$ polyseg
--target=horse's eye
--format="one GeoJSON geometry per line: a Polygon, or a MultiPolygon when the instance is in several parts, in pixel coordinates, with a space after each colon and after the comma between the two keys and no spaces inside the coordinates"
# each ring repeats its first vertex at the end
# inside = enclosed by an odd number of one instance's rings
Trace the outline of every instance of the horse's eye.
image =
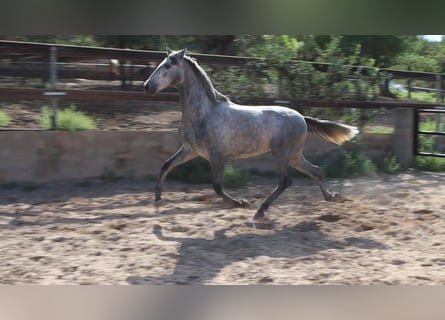
{"type": "Polygon", "coordinates": [[[165,69],[168,69],[172,66],[170,64],[166,63],[164,66],[165,69]]]}

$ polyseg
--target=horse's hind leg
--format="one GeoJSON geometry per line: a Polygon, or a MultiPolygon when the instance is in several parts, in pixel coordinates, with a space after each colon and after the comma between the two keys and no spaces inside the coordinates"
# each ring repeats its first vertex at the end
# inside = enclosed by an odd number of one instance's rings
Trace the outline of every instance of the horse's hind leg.
{"type": "Polygon", "coordinates": [[[249,202],[244,199],[236,199],[231,196],[224,191],[222,185],[223,187],[224,164],[224,160],[219,158],[211,157],[210,163],[213,179],[213,188],[217,195],[223,198],[226,202],[230,203],[233,207],[246,207],[250,206],[249,202]]]}
{"type": "Polygon", "coordinates": [[[194,158],[198,155],[193,151],[188,149],[186,146],[182,145],[178,151],[170,158],[164,163],[161,169],[155,188],[155,201],[161,201],[162,185],[167,175],[173,168],[194,158]]]}
{"type": "Polygon", "coordinates": [[[316,181],[319,185],[326,201],[335,201],[340,199],[341,197],[339,194],[331,192],[327,189],[326,183],[324,177],[320,168],[312,164],[305,159],[303,155],[300,155],[299,157],[291,159],[290,165],[298,170],[303,173],[309,176],[316,181]]]}

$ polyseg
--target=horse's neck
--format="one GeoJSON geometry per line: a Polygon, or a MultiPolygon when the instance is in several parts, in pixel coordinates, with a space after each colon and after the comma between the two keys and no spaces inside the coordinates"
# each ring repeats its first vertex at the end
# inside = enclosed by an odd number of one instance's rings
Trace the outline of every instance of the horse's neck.
{"type": "Polygon", "coordinates": [[[213,103],[208,96],[205,89],[200,80],[195,73],[192,71],[188,65],[183,68],[187,68],[184,73],[184,80],[182,84],[178,86],[178,89],[180,97],[180,101],[182,108],[182,114],[183,120],[191,120],[201,118],[206,116],[213,104],[213,103]]]}

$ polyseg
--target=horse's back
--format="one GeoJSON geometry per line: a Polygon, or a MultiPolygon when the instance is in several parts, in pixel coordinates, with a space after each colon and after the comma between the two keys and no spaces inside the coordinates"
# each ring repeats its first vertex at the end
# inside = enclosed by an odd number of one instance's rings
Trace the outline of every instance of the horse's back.
{"type": "Polygon", "coordinates": [[[230,104],[228,108],[232,111],[235,117],[240,117],[246,121],[254,121],[258,123],[261,123],[265,130],[272,131],[277,130],[281,131],[285,130],[302,133],[306,131],[306,123],[303,116],[297,111],[286,107],[278,106],[248,106],[244,105],[230,104]]]}
{"type": "Polygon", "coordinates": [[[215,140],[221,147],[228,158],[244,158],[262,154],[272,151],[278,146],[285,148],[300,148],[304,143],[307,131],[306,123],[303,116],[298,112],[288,108],[277,106],[247,106],[228,103],[223,103],[214,110],[211,123],[211,130],[214,134],[215,140]]]}

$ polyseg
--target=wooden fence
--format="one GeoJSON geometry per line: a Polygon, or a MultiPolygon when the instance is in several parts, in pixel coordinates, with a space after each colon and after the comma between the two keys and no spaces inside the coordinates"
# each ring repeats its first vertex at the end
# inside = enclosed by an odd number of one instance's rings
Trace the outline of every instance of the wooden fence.
{"type": "MultiPolygon", "coordinates": [[[[0,41],[0,61],[9,61],[0,65],[0,76],[25,77],[41,77],[50,83],[50,89],[6,87],[0,87],[0,100],[42,100],[51,99],[54,116],[58,99],[64,99],[70,101],[134,101],[141,100],[178,101],[178,94],[169,92],[161,93],[155,96],[149,96],[142,92],[142,88],[132,87],[132,90],[77,90],[73,89],[57,90],[57,81],[61,78],[71,78],[75,77],[106,80],[141,80],[146,78],[150,70],[146,65],[157,63],[165,57],[165,52],[140,50],[121,49],[35,43],[11,41],[0,41]],[[102,59],[108,60],[115,59],[120,60],[120,76],[118,77],[106,68],[107,64],[79,64],[79,62],[92,61],[102,59]],[[19,64],[10,63],[20,60],[19,64]]],[[[382,101],[367,101],[288,99],[256,97],[238,98],[236,102],[256,105],[284,104],[292,107],[349,108],[394,108],[399,110],[395,118],[400,120],[395,126],[395,131],[393,144],[401,150],[395,150],[399,158],[407,164],[412,161],[413,156],[412,149],[407,144],[414,144],[414,109],[428,109],[436,107],[445,107],[441,102],[443,83],[443,74],[389,69],[371,69],[366,67],[354,66],[351,71],[359,71],[363,73],[370,71],[377,71],[383,80],[382,91],[389,91],[389,83],[391,79],[406,79],[409,86],[413,79],[433,81],[437,95],[436,104],[426,103],[388,100],[382,101]]],[[[203,64],[225,67],[230,66],[242,66],[252,63],[265,61],[257,58],[196,54],[192,54],[203,64]]],[[[329,68],[330,64],[294,60],[295,63],[307,63],[313,65],[316,70],[325,71],[329,68]]]]}
{"type": "MultiPolygon", "coordinates": [[[[155,96],[149,96],[143,93],[141,88],[135,87],[131,90],[57,90],[57,79],[77,77],[91,79],[116,80],[144,80],[149,73],[150,68],[146,65],[156,63],[165,57],[165,52],[155,51],[123,49],[37,43],[0,40],[0,57],[10,61],[21,60],[16,64],[12,63],[0,66],[0,75],[20,77],[39,76],[50,80],[52,74],[52,83],[49,90],[33,88],[0,87],[0,100],[26,100],[63,99],[71,101],[109,101],[135,100],[178,101],[177,93],[161,93],[155,96]],[[122,62],[122,72],[118,78],[107,68],[107,64],[77,64],[81,61],[93,61],[99,59],[105,60],[118,59],[122,62]],[[48,96],[48,91],[56,92],[56,96],[48,96]],[[59,97],[60,91],[65,94],[59,97]]],[[[389,69],[379,69],[378,72],[386,78],[385,86],[389,85],[388,79],[407,79],[409,84],[412,79],[435,81],[435,87],[437,94],[437,104],[416,102],[398,101],[364,101],[289,99],[254,97],[239,98],[236,102],[256,105],[267,104],[282,104],[294,107],[301,107],[308,106],[312,107],[357,108],[408,108],[419,109],[441,106],[443,74],[389,69]]],[[[265,60],[257,58],[198,54],[192,54],[203,64],[222,66],[240,66],[265,60]]],[[[313,65],[317,70],[326,71],[330,64],[324,63],[294,60],[295,63],[308,63],[313,65]]],[[[373,68],[356,66],[355,69],[365,73],[373,68]]]]}

